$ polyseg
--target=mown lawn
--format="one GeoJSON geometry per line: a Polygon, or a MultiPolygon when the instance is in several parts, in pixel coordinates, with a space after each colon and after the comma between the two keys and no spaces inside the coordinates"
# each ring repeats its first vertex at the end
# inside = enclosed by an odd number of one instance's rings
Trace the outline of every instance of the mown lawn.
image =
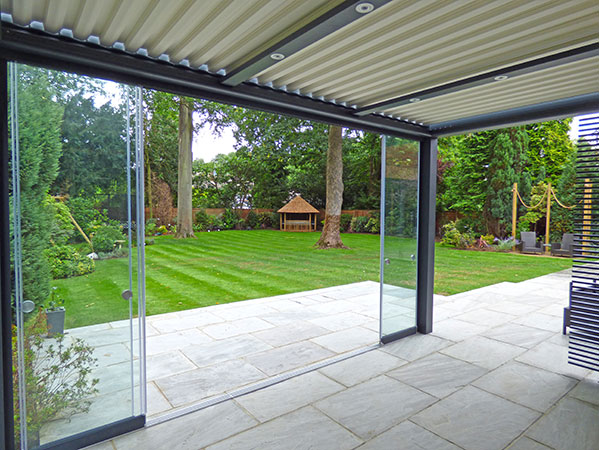
{"type": "MultiPolygon", "coordinates": [[[[199,233],[197,239],[176,240],[169,236],[155,238],[155,245],[146,246],[146,314],[151,315],[217,304],[307,290],[368,280],[379,281],[379,235],[345,234],[343,240],[350,250],[317,250],[312,247],[320,233],[287,233],[269,230],[199,233]]],[[[504,281],[520,281],[571,267],[571,260],[514,254],[462,251],[438,246],[436,250],[435,293],[452,294],[504,281]]],[[[128,318],[128,303],[121,298],[121,292],[128,287],[127,258],[96,261],[96,271],[90,275],[55,281],[59,294],[65,299],[67,328],[87,325],[128,318]]],[[[410,279],[397,281],[410,285],[410,279]]],[[[408,279],[412,271],[406,270],[408,279]]]]}

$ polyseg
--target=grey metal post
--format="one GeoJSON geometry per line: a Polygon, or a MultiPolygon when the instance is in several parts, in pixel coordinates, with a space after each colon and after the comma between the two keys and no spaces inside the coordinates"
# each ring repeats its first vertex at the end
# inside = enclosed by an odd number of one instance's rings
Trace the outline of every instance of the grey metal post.
{"type": "Polygon", "coordinates": [[[0,392],[0,417],[2,417],[2,424],[0,428],[0,447],[9,450],[14,449],[13,398],[12,352],[11,341],[12,337],[11,284],[9,222],[9,193],[8,176],[10,151],[8,144],[8,94],[7,61],[3,59],[0,62],[0,196],[0,288],[1,292],[0,315],[0,344],[1,348],[0,369],[0,375],[2,379],[2,388],[0,392]]]}
{"type": "Polygon", "coordinates": [[[419,197],[419,211],[417,275],[417,305],[416,318],[418,333],[432,333],[433,319],[434,258],[436,193],[437,157],[437,139],[424,139],[420,144],[419,197]]]}

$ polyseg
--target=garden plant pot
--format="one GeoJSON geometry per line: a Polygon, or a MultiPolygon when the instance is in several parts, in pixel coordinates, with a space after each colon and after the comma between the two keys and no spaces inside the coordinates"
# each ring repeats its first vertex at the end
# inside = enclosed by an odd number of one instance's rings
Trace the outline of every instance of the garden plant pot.
{"type": "Polygon", "coordinates": [[[48,332],[48,336],[53,336],[59,334],[63,334],[64,332],[65,313],[65,309],[61,307],[57,310],[51,311],[46,311],[47,318],[48,332]]]}

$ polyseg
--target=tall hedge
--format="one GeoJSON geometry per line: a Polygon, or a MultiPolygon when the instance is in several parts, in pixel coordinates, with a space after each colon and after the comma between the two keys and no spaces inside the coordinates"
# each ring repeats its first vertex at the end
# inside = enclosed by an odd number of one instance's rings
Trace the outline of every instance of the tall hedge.
{"type": "Polygon", "coordinates": [[[20,188],[23,276],[23,293],[24,299],[33,301],[37,304],[44,302],[50,293],[50,272],[44,250],[49,248],[52,213],[45,200],[48,191],[58,172],[58,162],[61,152],[61,137],[60,132],[64,109],[56,102],[57,95],[51,84],[52,77],[48,71],[19,65],[18,109],[20,161],[20,188]]]}

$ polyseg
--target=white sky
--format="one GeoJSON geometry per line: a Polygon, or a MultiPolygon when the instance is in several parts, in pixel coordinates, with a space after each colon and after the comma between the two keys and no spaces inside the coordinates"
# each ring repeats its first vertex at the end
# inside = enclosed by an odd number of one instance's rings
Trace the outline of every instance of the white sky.
{"type": "Polygon", "coordinates": [[[192,146],[193,159],[202,159],[206,162],[211,161],[216,155],[229,153],[234,151],[235,140],[233,136],[233,131],[229,128],[225,129],[220,136],[218,134],[214,133],[210,126],[204,126],[199,132],[194,135],[192,146]]]}

